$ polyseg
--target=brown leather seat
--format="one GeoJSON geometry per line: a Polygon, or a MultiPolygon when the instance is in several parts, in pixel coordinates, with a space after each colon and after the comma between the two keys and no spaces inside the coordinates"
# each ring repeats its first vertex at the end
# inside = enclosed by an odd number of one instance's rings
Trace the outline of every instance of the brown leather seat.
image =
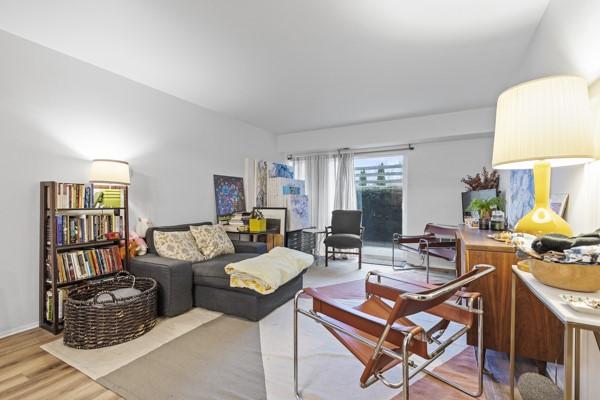
{"type": "MultiPolygon", "coordinates": [[[[298,340],[297,325],[298,314],[303,314],[319,322],[353,354],[365,367],[360,378],[361,387],[367,387],[377,381],[393,388],[403,387],[404,399],[408,399],[408,383],[411,377],[422,371],[435,377],[436,373],[424,369],[442,354],[444,349],[473,327],[477,316],[479,331],[479,391],[472,396],[480,396],[482,387],[482,328],[483,320],[482,299],[478,293],[464,292],[464,287],[494,270],[493,266],[479,265],[466,274],[440,286],[412,282],[376,272],[368,272],[365,284],[366,300],[352,307],[330,296],[331,289],[307,288],[297,294],[295,300],[295,387],[297,399],[301,399],[297,386],[297,344],[298,340]],[[428,330],[412,321],[409,317],[419,313],[426,313],[441,319],[428,330]],[[391,383],[383,374],[399,364],[403,364],[403,381],[398,383],[391,383]],[[451,321],[462,326],[459,332],[442,341],[441,337],[451,321]],[[298,309],[298,298],[302,294],[312,297],[312,310],[298,309]],[[414,354],[427,361],[417,368],[408,358],[414,354]],[[411,365],[417,369],[409,373],[411,365]],[[372,281],[371,277],[377,277],[377,281],[372,281]],[[415,292],[415,287],[421,287],[415,292]]],[[[444,382],[467,393],[464,389],[450,382],[444,382]]]]}

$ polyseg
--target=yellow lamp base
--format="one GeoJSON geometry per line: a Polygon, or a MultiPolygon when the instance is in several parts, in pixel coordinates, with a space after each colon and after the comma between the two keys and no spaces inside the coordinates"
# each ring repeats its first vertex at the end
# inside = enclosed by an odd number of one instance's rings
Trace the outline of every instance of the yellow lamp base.
{"type": "Polygon", "coordinates": [[[515,226],[515,231],[518,232],[528,233],[537,236],[552,233],[557,233],[569,236],[573,236],[573,232],[567,222],[553,211],[550,207],[549,195],[551,172],[549,163],[542,161],[536,161],[533,168],[535,195],[535,204],[532,210],[525,215],[515,226]]]}

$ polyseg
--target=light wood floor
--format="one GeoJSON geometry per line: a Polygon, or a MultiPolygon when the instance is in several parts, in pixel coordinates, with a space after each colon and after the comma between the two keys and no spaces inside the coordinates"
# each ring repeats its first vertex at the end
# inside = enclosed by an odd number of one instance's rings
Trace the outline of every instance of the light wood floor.
{"type": "Polygon", "coordinates": [[[0,339],[0,400],[40,399],[88,399],[105,400],[120,399],[120,397],[92,380],[82,373],[78,371],[41,349],[40,346],[58,338],[44,330],[37,328],[23,333],[0,339]]]}
{"type": "MultiPolygon", "coordinates": [[[[29,331],[8,337],[0,340],[0,399],[4,400],[39,399],[86,399],[105,400],[120,399],[120,397],[92,380],[80,372],[42,350],[39,346],[58,338],[41,329],[34,329],[29,331]]],[[[484,377],[485,398],[489,400],[508,399],[508,358],[506,354],[488,351],[486,359],[486,368],[495,375],[493,379],[488,376],[484,377]]],[[[518,365],[518,372],[535,371],[536,367],[532,363],[521,359],[518,365]]]]}

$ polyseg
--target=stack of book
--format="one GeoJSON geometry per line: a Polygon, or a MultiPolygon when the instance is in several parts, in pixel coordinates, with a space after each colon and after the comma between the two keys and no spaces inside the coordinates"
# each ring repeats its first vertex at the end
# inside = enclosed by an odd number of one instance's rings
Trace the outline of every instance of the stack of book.
{"type": "Polygon", "coordinates": [[[91,186],[82,184],[58,183],[56,191],[56,207],[64,209],[69,208],[93,208],[93,201],[92,197],[91,186]]]}
{"type": "Polygon", "coordinates": [[[119,252],[118,245],[109,247],[58,253],[57,256],[58,283],[65,283],[90,278],[101,275],[122,271],[123,265],[119,252]]]}
{"type": "Polygon", "coordinates": [[[248,225],[249,220],[250,216],[250,213],[234,213],[229,221],[229,228],[232,230],[238,230],[241,226],[243,231],[243,227],[248,225]]]}
{"type": "Polygon", "coordinates": [[[92,241],[103,240],[106,233],[111,232],[118,232],[122,234],[123,230],[123,217],[114,214],[92,215],[56,215],[55,221],[57,244],[58,246],[92,241]]]}
{"type": "MultiPolygon", "coordinates": [[[[45,317],[47,321],[52,321],[54,317],[54,307],[53,294],[51,289],[46,292],[46,300],[45,317]]],[[[58,320],[61,321],[63,320],[63,306],[68,294],[68,290],[64,288],[57,290],[58,296],[58,320]]]]}

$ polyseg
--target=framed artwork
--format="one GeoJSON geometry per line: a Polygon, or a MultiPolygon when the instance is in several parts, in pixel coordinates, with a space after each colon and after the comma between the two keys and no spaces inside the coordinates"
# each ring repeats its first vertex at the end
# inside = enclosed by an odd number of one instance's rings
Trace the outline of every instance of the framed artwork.
{"type": "Polygon", "coordinates": [[[550,194],[550,206],[553,211],[561,217],[564,218],[565,216],[566,209],[568,202],[569,194],[565,193],[550,194]]]}
{"type": "Polygon", "coordinates": [[[519,220],[533,208],[534,204],[534,192],[533,175],[532,170],[528,169],[526,170],[514,170],[510,171],[510,182],[508,192],[506,197],[507,203],[506,207],[508,224],[509,228],[513,228],[519,220]]]}
{"type": "Polygon", "coordinates": [[[294,179],[294,172],[293,167],[286,164],[273,162],[269,167],[269,177],[273,178],[278,177],[292,179],[294,179]]]}
{"type": "Polygon", "coordinates": [[[245,200],[243,178],[239,177],[235,177],[218,175],[214,175],[214,182],[215,198],[217,217],[228,215],[238,212],[246,212],[246,204],[245,200]]]}
{"type": "Polygon", "coordinates": [[[307,195],[288,195],[286,198],[286,204],[289,211],[288,226],[288,231],[295,231],[311,227],[310,222],[309,203],[307,195]]]}
{"type": "Polygon", "coordinates": [[[279,234],[282,235],[285,244],[286,235],[287,217],[287,208],[283,207],[255,207],[253,208],[261,212],[267,221],[267,231],[273,231],[274,234],[277,228],[279,234]]]}

